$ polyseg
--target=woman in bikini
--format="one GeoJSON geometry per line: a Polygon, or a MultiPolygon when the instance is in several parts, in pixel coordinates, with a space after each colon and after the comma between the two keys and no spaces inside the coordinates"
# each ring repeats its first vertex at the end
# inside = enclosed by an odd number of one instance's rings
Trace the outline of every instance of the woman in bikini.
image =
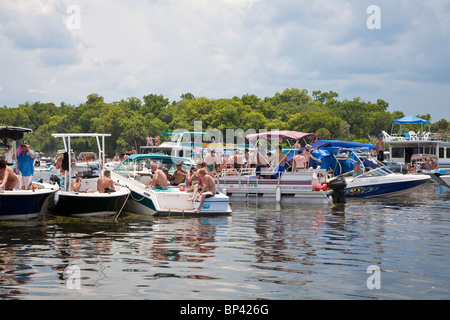
{"type": "Polygon", "coordinates": [[[0,176],[1,180],[0,189],[11,190],[12,190],[18,186],[19,180],[17,176],[14,172],[12,168],[8,166],[5,160],[0,160],[0,176]]]}

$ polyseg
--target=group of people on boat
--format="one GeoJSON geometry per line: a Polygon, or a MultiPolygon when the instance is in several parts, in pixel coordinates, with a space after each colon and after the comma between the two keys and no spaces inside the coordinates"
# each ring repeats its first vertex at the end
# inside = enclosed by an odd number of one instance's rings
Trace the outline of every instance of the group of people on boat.
{"type": "Polygon", "coordinates": [[[36,159],[36,152],[31,149],[27,141],[23,141],[20,145],[17,152],[17,167],[10,167],[7,159],[10,158],[7,156],[0,160],[0,190],[12,190],[21,187],[21,189],[27,189],[32,183],[34,172],[34,163],[36,159]],[[20,182],[19,177],[22,177],[20,182]]]}
{"type": "Polygon", "coordinates": [[[159,168],[157,162],[152,162],[150,165],[150,169],[153,175],[153,176],[146,188],[152,188],[160,190],[164,190],[171,186],[179,186],[184,182],[186,192],[193,192],[192,196],[187,201],[193,201],[198,199],[200,202],[198,208],[193,210],[200,212],[206,198],[215,196],[216,192],[216,185],[213,177],[206,169],[206,163],[197,163],[197,165],[190,168],[189,173],[182,169],[182,163],[176,163],[176,170],[170,177],[165,169],[159,168]]]}

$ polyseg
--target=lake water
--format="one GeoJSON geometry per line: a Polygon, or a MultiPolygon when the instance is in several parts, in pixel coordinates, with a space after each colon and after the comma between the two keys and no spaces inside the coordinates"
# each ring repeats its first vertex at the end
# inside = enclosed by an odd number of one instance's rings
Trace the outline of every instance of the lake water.
{"type": "Polygon", "coordinates": [[[273,203],[242,202],[233,204],[233,214],[229,216],[189,218],[157,218],[123,213],[116,222],[112,219],[86,219],[45,216],[31,222],[0,222],[0,294],[2,299],[38,300],[43,299],[151,299],[248,300],[265,299],[286,300],[309,299],[450,299],[450,209],[450,189],[429,182],[420,189],[416,189],[409,197],[377,199],[354,199],[341,206],[287,205],[278,206],[273,203]]]}

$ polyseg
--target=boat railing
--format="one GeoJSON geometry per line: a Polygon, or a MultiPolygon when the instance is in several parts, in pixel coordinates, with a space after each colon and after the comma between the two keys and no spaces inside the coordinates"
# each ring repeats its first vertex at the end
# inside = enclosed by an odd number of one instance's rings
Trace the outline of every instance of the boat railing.
{"type": "Polygon", "coordinates": [[[444,133],[436,133],[424,132],[424,133],[409,131],[411,132],[406,132],[402,134],[394,134],[390,135],[383,132],[384,134],[384,138],[385,142],[390,143],[388,142],[403,141],[450,141],[450,134],[444,133]]]}

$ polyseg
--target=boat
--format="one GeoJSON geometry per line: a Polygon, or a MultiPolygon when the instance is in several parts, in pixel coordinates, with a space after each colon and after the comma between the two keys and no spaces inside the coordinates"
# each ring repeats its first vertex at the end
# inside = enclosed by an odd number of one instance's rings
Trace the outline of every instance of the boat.
{"type": "MultiPolygon", "coordinates": [[[[193,201],[187,201],[192,197],[192,193],[187,192],[178,186],[170,186],[164,190],[153,188],[146,188],[151,180],[152,174],[150,167],[150,162],[156,162],[158,167],[170,175],[176,170],[176,164],[181,163],[186,173],[195,164],[192,159],[183,157],[177,157],[161,154],[132,154],[112,170],[111,175],[114,182],[130,190],[131,192],[130,196],[124,207],[124,211],[140,214],[160,216],[166,216],[181,215],[186,216],[199,214],[195,210],[199,204],[193,201]]],[[[218,191],[215,196],[206,199],[201,209],[200,215],[231,214],[232,212],[229,202],[229,197],[218,191]]]]}
{"type": "Polygon", "coordinates": [[[381,163],[377,163],[368,153],[375,147],[346,148],[347,142],[343,142],[341,146],[336,140],[333,146],[329,146],[320,148],[312,152],[317,158],[322,160],[321,165],[334,175],[327,181],[332,184],[334,179],[339,178],[345,180],[345,197],[362,197],[389,196],[403,194],[408,194],[413,189],[429,181],[430,177],[424,174],[408,175],[393,172],[381,163]],[[354,170],[358,165],[362,171],[354,170]],[[367,151],[366,156],[364,156],[364,151],[367,151]]]}
{"type": "MultiPolygon", "coordinates": [[[[57,215],[80,217],[106,217],[115,215],[120,213],[130,194],[130,192],[127,188],[123,188],[119,186],[115,186],[115,190],[110,192],[101,193],[97,191],[96,182],[99,176],[90,175],[88,178],[88,184],[83,184],[78,192],[71,192],[70,187],[72,176],[72,166],[68,166],[65,176],[69,177],[60,190],[58,190],[53,199],[48,205],[46,209],[47,212],[57,215]],[[95,182],[95,186],[91,185],[95,182]]],[[[56,138],[62,138],[64,142],[65,150],[70,150],[71,138],[86,137],[94,137],[96,138],[99,151],[100,159],[104,159],[104,138],[111,135],[109,134],[85,133],[58,133],[52,135],[56,138]],[[99,141],[102,137],[102,142],[99,141]]],[[[83,166],[78,162],[78,171],[91,173],[88,166],[83,166]]]]}
{"type": "Polygon", "coordinates": [[[442,185],[446,187],[450,188],[450,183],[449,179],[450,175],[446,174],[446,171],[439,168],[439,160],[436,155],[428,154],[415,154],[411,157],[411,161],[408,167],[409,173],[417,173],[429,175],[432,181],[442,185]]]}
{"type": "MultiPolygon", "coordinates": [[[[300,203],[309,202],[327,204],[332,204],[332,199],[331,195],[333,191],[328,189],[326,185],[327,171],[318,167],[310,167],[293,172],[289,170],[285,172],[279,172],[280,168],[269,161],[266,167],[261,169],[261,173],[257,178],[255,168],[229,169],[222,169],[216,177],[216,186],[229,196],[233,200],[248,200],[252,199],[281,202],[292,201],[300,203]]],[[[262,141],[268,145],[268,150],[274,149],[280,140],[287,141],[291,146],[291,141],[297,143],[300,141],[306,143],[318,137],[313,133],[305,133],[294,131],[272,131],[260,133],[250,134],[245,137],[249,142],[252,150],[258,153],[257,143],[262,141]]],[[[295,154],[286,149],[282,149],[288,154],[288,160],[292,159],[295,154]]],[[[288,150],[298,150],[290,148],[288,150]]]]}
{"type": "MultiPolygon", "coordinates": [[[[19,184],[18,188],[11,190],[0,190],[0,219],[5,220],[24,220],[38,217],[41,212],[46,200],[56,193],[58,189],[57,186],[45,183],[34,183],[26,190],[21,189],[19,184]]],[[[18,127],[0,126],[0,140],[4,141],[6,146],[8,140],[12,140],[12,160],[11,167],[17,167],[16,148],[16,141],[17,141],[23,138],[24,134],[32,133],[32,129],[18,127]]]]}
{"type": "Polygon", "coordinates": [[[423,126],[430,123],[426,120],[412,116],[407,116],[402,118],[394,120],[392,125],[390,135],[386,131],[382,131],[384,142],[389,145],[390,162],[389,169],[400,166],[401,170],[405,171],[407,164],[411,162],[412,156],[416,154],[427,154],[434,155],[438,158],[438,162],[440,169],[450,173],[450,136],[445,134],[437,133],[431,133],[430,128],[424,129],[423,126]],[[415,125],[421,124],[421,130],[418,132],[412,131],[402,132],[402,125],[415,125]],[[393,131],[395,125],[399,125],[398,133],[394,134],[393,131]]]}

